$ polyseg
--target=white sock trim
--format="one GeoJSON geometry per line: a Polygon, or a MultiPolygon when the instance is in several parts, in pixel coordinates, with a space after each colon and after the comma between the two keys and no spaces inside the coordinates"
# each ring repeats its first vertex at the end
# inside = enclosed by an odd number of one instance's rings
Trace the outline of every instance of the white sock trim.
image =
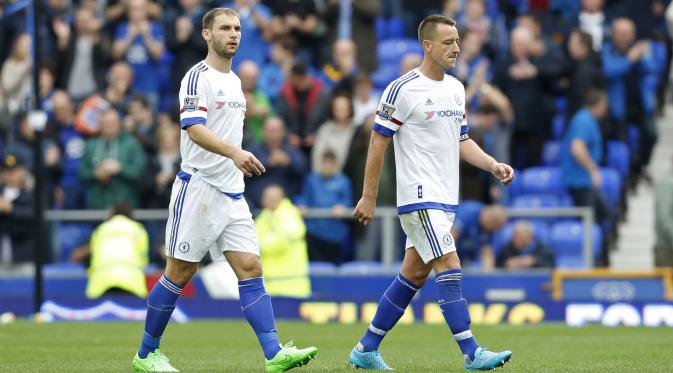
{"type": "Polygon", "coordinates": [[[385,336],[387,333],[387,331],[380,329],[374,326],[372,325],[374,324],[370,324],[368,328],[369,332],[370,330],[371,332],[381,336],[385,336]]]}
{"type": "Polygon", "coordinates": [[[468,329],[468,330],[465,331],[460,333],[454,334],[454,337],[456,341],[460,341],[474,337],[473,336],[472,331],[468,329]]]}

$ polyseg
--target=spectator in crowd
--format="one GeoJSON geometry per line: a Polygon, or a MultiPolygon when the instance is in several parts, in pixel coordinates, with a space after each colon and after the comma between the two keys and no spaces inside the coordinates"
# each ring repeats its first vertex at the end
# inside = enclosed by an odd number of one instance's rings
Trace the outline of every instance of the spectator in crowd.
{"type": "Polygon", "coordinates": [[[94,94],[86,99],[81,103],[75,119],[75,126],[78,131],[88,136],[93,136],[97,135],[100,129],[99,115],[107,110],[114,109],[121,113],[125,111],[127,102],[131,99],[133,79],[133,72],[130,66],[124,62],[119,62],[112,65],[109,74],[107,86],[103,92],[94,94]]]}
{"type": "Polygon", "coordinates": [[[123,59],[132,67],[134,74],[134,89],[139,93],[147,96],[151,103],[153,108],[157,107],[159,98],[160,78],[160,61],[165,51],[163,26],[149,19],[148,9],[148,0],[128,0],[128,21],[121,23],[117,30],[112,52],[114,59],[123,59]]]}
{"type": "MultiPolygon", "coordinates": [[[[121,25],[121,23],[127,19],[128,13],[132,7],[129,0],[107,0],[105,3],[105,16],[104,18],[111,33],[111,37],[115,37],[115,32],[121,25]]],[[[146,12],[149,18],[157,20],[161,18],[163,11],[161,4],[159,2],[152,0],[148,0],[145,5],[146,12]]]]}
{"type": "Polygon", "coordinates": [[[484,0],[467,0],[465,3],[465,11],[462,17],[458,17],[458,30],[467,30],[482,39],[485,46],[485,52],[492,58],[499,54],[499,52],[504,50],[507,44],[506,36],[507,34],[504,23],[500,18],[490,19],[486,13],[486,5],[484,0]]]}
{"type": "Polygon", "coordinates": [[[324,65],[319,76],[325,87],[331,89],[336,92],[352,92],[353,86],[353,78],[358,72],[356,57],[356,47],[354,42],[349,39],[337,39],[332,46],[332,53],[330,61],[324,65]]]}
{"type": "Polygon", "coordinates": [[[365,74],[360,74],[355,78],[354,83],[352,106],[353,108],[353,120],[357,126],[363,125],[364,121],[370,118],[371,114],[376,113],[379,103],[379,96],[373,92],[373,85],[369,77],[365,74]]]}
{"type": "Polygon", "coordinates": [[[603,10],[605,0],[582,0],[581,3],[582,8],[577,17],[577,22],[579,29],[589,34],[592,40],[592,49],[596,52],[600,52],[605,41],[609,36],[609,25],[610,23],[606,13],[603,10]]]}
{"type": "MultiPolygon", "coordinates": [[[[47,115],[47,121],[53,121],[53,96],[56,91],[55,84],[55,78],[54,71],[51,65],[45,64],[40,68],[39,75],[39,87],[40,107],[47,115]]],[[[2,100],[0,97],[0,103],[2,100]]]]}
{"type": "Polygon", "coordinates": [[[142,178],[143,188],[143,195],[142,200],[144,208],[164,208],[169,205],[172,183],[180,167],[180,131],[178,126],[174,123],[169,123],[160,124],[155,133],[157,149],[156,154],[150,155],[147,160],[146,176],[142,178]]]}
{"type": "Polygon", "coordinates": [[[567,46],[569,58],[564,73],[568,85],[566,93],[567,102],[566,111],[566,118],[570,119],[583,105],[586,93],[592,89],[600,89],[604,85],[601,68],[600,60],[600,56],[594,53],[592,45],[592,38],[587,32],[576,30],[569,35],[567,46]]]}
{"type": "Polygon", "coordinates": [[[502,268],[511,269],[546,268],[554,268],[554,256],[551,250],[535,239],[532,225],[527,221],[518,221],[515,225],[511,241],[499,253],[497,259],[497,266],[502,268]]]}
{"type": "MultiPolygon", "coordinates": [[[[498,110],[492,105],[481,105],[478,109],[470,114],[470,138],[482,149],[491,156],[495,156],[495,139],[494,134],[495,128],[498,124],[498,110]]],[[[488,202],[492,201],[490,194],[491,187],[496,185],[491,177],[490,173],[485,172],[478,168],[473,166],[461,158],[459,168],[460,178],[460,182],[459,186],[461,199],[476,200],[488,202]]]]}
{"type": "Polygon", "coordinates": [[[267,95],[258,88],[257,83],[259,75],[259,67],[254,61],[243,61],[239,66],[238,71],[238,75],[241,81],[241,86],[246,99],[245,125],[244,128],[244,143],[260,144],[263,140],[262,129],[264,121],[272,112],[271,103],[267,95]]]}
{"type": "Polygon", "coordinates": [[[281,186],[272,184],[265,188],[262,195],[262,210],[255,220],[255,225],[259,239],[261,260],[264,267],[264,276],[266,288],[269,295],[296,298],[308,298],[311,294],[311,286],[309,276],[309,271],[307,245],[305,236],[306,228],[300,211],[285,195],[281,186]]]}
{"type": "Polygon", "coordinates": [[[350,230],[348,222],[342,220],[348,213],[347,209],[352,205],[352,188],[350,180],[344,174],[337,172],[337,157],[332,151],[325,151],[320,161],[320,172],[312,172],[306,176],[303,184],[300,208],[304,211],[308,208],[331,208],[333,218],[311,218],[306,220],[309,257],[311,261],[326,261],[338,264],[342,261],[342,254],[349,239],[350,230]]]}
{"type": "Polygon", "coordinates": [[[620,128],[619,133],[624,133],[627,124],[635,124],[640,130],[640,143],[636,173],[651,181],[651,177],[643,172],[643,167],[648,164],[657,136],[654,118],[656,90],[656,63],[652,56],[649,42],[643,40],[635,41],[636,31],[633,21],[627,18],[616,18],[612,25],[612,43],[605,45],[602,51],[603,71],[607,82],[610,112],[620,128]]]}
{"type": "Polygon", "coordinates": [[[451,232],[456,244],[461,261],[466,264],[478,265],[482,270],[487,271],[492,270],[495,266],[495,257],[491,242],[491,238],[492,234],[506,224],[508,220],[508,216],[506,211],[501,205],[485,205],[482,203],[474,201],[464,201],[457,209],[454,223],[451,232]]]}
{"type": "Polygon", "coordinates": [[[271,46],[270,56],[270,61],[263,66],[260,73],[259,82],[259,88],[263,93],[267,95],[272,102],[276,102],[276,99],[283,85],[289,76],[292,68],[296,63],[294,52],[296,47],[296,43],[291,37],[284,37],[273,42],[271,46]]]}
{"type": "Polygon", "coordinates": [[[462,0],[444,0],[442,7],[442,14],[448,17],[453,19],[457,19],[463,7],[462,0]]]}
{"type": "Polygon", "coordinates": [[[320,27],[321,22],[316,5],[314,0],[276,0],[266,3],[272,8],[271,31],[274,38],[289,36],[293,37],[297,43],[297,57],[303,62],[312,66],[316,66],[320,55],[320,36],[324,29],[320,27]]]}
{"type": "Polygon", "coordinates": [[[165,26],[166,36],[166,48],[172,53],[174,57],[171,74],[172,76],[172,86],[173,94],[177,96],[181,79],[185,76],[186,72],[207,54],[207,44],[201,35],[202,25],[202,19],[207,9],[203,4],[203,0],[179,0],[179,11],[174,11],[167,15],[167,22],[165,26]]]}
{"type": "Polygon", "coordinates": [[[146,154],[151,155],[156,154],[156,131],[158,127],[158,123],[149,101],[143,96],[136,96],[129,102],[127,113],[123,120],[124,129],[138,140],[143,147],[146,154]]]}
{"type": "Polygon", "coordinates": [[[286,140],[285,126],[282,119],[276,116],[271,116],[265,120],[263,132],[263,144],[252,145],[249,149],[266,168],[266,172],[259,176],[246,179],[246,188],[247,198],[255,206],[261,206],[262,191],[269,185],[280,185],[287,196],[294,199],[301,191],[301,180],[308,171],[308,164],[303,152],[295,146],[290,144],[286,140]]]}
{"type": "Polygon", "coordinates": [[[417,53],[406,53],[402,58],[400,62],[400,75],[404,75],[410,71],[420,66],[423,56],[417,53]]]}
{"type": "Polygon", "coordinates": [[[512,126],[514,119],[514,114],[511,103],[507,96],[496,87],[481,80],[478,82],[474,82],[468,87],[467,91],[471,90],[473,86],[478,87],[479,95],[479,103],[476,109],[486,115],[481,117],[485,122],[483,127],[492,129],[493,142],[491,145],[492,156],[504,162],[509,162],[510,156],[510,148],[512,132],[512,126]]]}
{"type": "Polygon", "coordinates": [[[81,160],[79,172],[80,177],[87,187],[87,207],[94,209],[103,209],[112,207],[116,203],[124,202],[133,208],[139,205],[138,199],[140,190],[137,186],[145,170],[145,162],[146,158],[141,145],[132,135],[123,130],[119,114],[114,110],[108,110],[100,115],[100,134],[87,140],[84,155],[81,160]]]}
{"type": "MultiPolygon", "coordinates": [[[[354,206],[362,193],[362,189],[364,185],[364,177],[367,154],[371,137],[372,130],[376,113],[371,113],[355,131],[351,140],[343,172],[352,182],[354,200],[350,203],[354,206]]],[[[360,224],[352,225],[355,247],[354,259],[362,261],[375,261],[380,252],[381,244],[382,225],[380,219],[373,219],[366,227],[360,224]]],[[[394,146],[389,146],[386,151],[380,177],[377,199],[377,206],[384,207],[395,207],[396,203],[394,146]]]]}
{"type": "Polygon", "coordinates": [[[348,150],[354,133],[356,129],[356,125],[353,119],[352,98],[346,94],[337,94],[332,97],[330,104],[330,119],[320,126],[317,133],[315,142],[311,156],[311,167],[314,172],[319,172],[321,167],[320,162],[325,152],[330,151],[335,154],[337,165],[336,171],[341,173],[344,164],[348,155],[348,150]]]}
{"type": "Polygon", "coordinates": [[[78,171],[81,159],[84,153],[85,143],[84,136],[74,128],[74,110],[72,101],[69,95],[65,91],[59,90],[53,94],[53,102],[54,116],[53,123],[49,124],[49,129],[54,133],[49,135],[58,143],[60,151],[62,155],[62,171],[56,197],[56,205],[65,209],[79,209],[84,208],[84,204],[85,190],[79,179],[78,171]]]}
{"type": "Polygon", "coordinates": [[[142,298],[147,297],[147,289],[144,268],[148,265],[149,239],[147,232],[142,224],[133,220],[131,207],[124,203],[117,203],[112,208],[109,219],[104,222],[94,230],[89,245],[83,249],[73,253],[75,257],[90,256],[90,266],[88,270],[88,281],[86,289],[86,297],[92,299],[111,294],[132,294],[142,298]]]}
{"type": "Polygon", "coordinates": [[[541,149],[544,137],[549,131],[550,114],[547,105],[540,102],[540,98],[545,96],[545,80],[548,76],[546,70],[549,66],[540,65],[538,60],[534,59],[532,54],[533,34],[526,28],[518,27],[511,32],[510,54],[503,60],[496,64],[494,82],[511,101],[514,114],[513,139],[510,158],[515,168],[524,168],[540,164],[541,149]]]}
{"type": "Polygon", "coordinates": [[[673,173],[673,169],[669,168],[659,179],[655,191],[655,228],[656,238],[654,250],[654,263],[655,267],[673,267],[673,173]]]}
{"type": "Polygon", "coordinates": [[[96,16],[95,12],[90,7],[79,7],[75,15],[74,30],[66,23],[58,19],[54,20],[53,27],[57,37],[59,80],[60,86],[66,90],[75,102],[79,102],[95,92],[102,90],[105,84],[105,76],[108,67],[109,47],[101,35],[102,23],[96,16]]]}
{"type": "Polygon", "coordinates": [[[487,82],[491,80],[492,73],[490,67],[490,60],[482,53],[483,42],[483,38],[479,35],[466,29],[461,36],[461,48],[460,57],[457,61],[452,75],[465,84],[466,86],[470,84],[474,76],[477,71],[484,75],[484,80],[487,82]]]}
{"type": "MultiPolygon", "coordinates": [[[[561,150],[561,179],[569,190],[576,206],[585,206],[592,207],[598,222],[610,221],[611,212],[601,193],[602,179],[599,166],[602,160],[603,153],[603,141],[598,122],[606,115],[608,108],[607,95],[602,91],[594,90],[587,93],[585,107],[577,112],[570,121],[568,130],[566,132],[561,150]]],[[[603,265],[607,265],[608,253],[603,249],[603,265]]]]}
{"type": "Polygon", "coordinates": [[[315,134],[320,124],[324,122],[327,116],[329,101],[329,91],[316,79],[309,75],[307,67],[304,63],[297,63],[293,67],[286,83],[282,86],[280,94],[276,103],[276,111],[283,120],[289,131],[289,143],[302,149],[308,155],[315,142],[315,134]]]}
{"type": "Polygon", "coordinates": [[[328,39],[331,46],[336,40],[343,39],[348,39],[354,42],[356,50],[354,54],[357,58],[355,65],[359,66],[363,72],[370,73],[376,70],[378,66],[377,55],[371,52],[377,49],[377,39],[375,25],[375,20],[381,11],[381,0],[362,0],[358,1],[342,0],[328,0],[326,3],[326,8],[323,14],[324,19],[327,24],[329,32],[328,39]]]}
{"type": "MultiPolygon", "coordinates": [[[[28,120],[28,113],[23,113],[20,117],[14,138],[7,147],[7,152],[16,155],[29,173],[34,174],[35,170],[34,159],[34,153],[35,131],[31,126],[28,120]]],[[[49,206],[53,205],[55,196],[54,193],[55,186],[60,177],[62,170],[62,155],[57,143],[53,138],[46,138],[42,143],[42,148],[44,167],[43,173],[45,185],[45,189],[47,192],[47,202],[49,206]]]]}
{"type": "Polygon", "coordinates": [[[241,62],[248,60],[252,61],[259,66],[263,65],[269,52],[269,42],[272,38],[271,19],[272,14],[270,9],[265,5],[259,3],[259,0],[236,0],[224,5],[237,11],[240,17],[241,28],[245,31],[245,47],[238,50],[236,54],[236,58],[232,60],[232,68],[238,71],[241,62]]]}
{"type": "Polygon", "coordinates": [[[33,261],[33,240],[36,234],[34,227],[34,213],[32,192],[26,186],[27,174],[21,158],[13,154],[7,154],[3,159],[1,172],[0,199],[0,239],[2,243],[0,247],[0,263],[24,263],[33,261]]]}
{"type": "Polygon", "coordinates": [[[31,47],[31,38],[28,33],[23,33],[15,40],[11,55],[3,62],[0,74],[0,89],[4,94],[4,102],[0,102],[0,107],[4,106],[10,115],[15,115],[21,110],[27,108],[27,101],[30,95],[31,87],[31,70],[32,66],[31,47]]]}

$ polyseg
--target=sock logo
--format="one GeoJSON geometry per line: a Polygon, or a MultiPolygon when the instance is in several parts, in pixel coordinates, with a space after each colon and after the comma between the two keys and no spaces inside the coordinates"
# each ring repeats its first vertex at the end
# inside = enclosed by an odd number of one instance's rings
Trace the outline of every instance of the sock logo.
{"type": "Polygon", "coordinates": [[[178,247],[179,251],[183,253],[187,253],[190,249],[190,246],[188,242],[181,242],[178,247]]]}

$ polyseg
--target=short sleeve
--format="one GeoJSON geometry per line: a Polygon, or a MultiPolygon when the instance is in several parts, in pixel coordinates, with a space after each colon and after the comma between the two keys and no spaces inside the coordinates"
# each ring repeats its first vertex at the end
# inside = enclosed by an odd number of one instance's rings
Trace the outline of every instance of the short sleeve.
{"type": "Polygon", "coordinates": [[[404,78],[400,78],[387,86],[382,95],[375,119],[373,130],[387,137],[391,137],[395,134],[408,118],[410,114],[410,109],[405,96],[403,88],[404,83],[406,82],[404,78]]]}
{"type": "Polygon", "coordinates": [[[193,125],[198,124],[206,125],[207,119],[207,107],[208,97],[207,86],[204,79],[200,73],[199,68],[195,68],[187,74],[181,83],[179,94],[180,116],[180,125],[183,130],[193,125]]]}

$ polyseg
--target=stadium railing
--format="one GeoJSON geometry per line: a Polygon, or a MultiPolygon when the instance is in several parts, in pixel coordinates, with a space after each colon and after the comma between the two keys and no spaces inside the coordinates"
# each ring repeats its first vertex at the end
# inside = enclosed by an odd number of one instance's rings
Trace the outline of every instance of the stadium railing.
{"type": "MultiPolygon", "coordinates": [[[[510,218],[580,218],[583,226],[583,259],[587,268],[592,268],[594,263],[592,228],[594,224],[594,214],[592,209],[587,207],[561,207],[557,208],[507,208],[510,218]]],[[[382,263],[387,266],[392,266],[394,262],[396,249],[398,222],[397,208],[392,207],[377,207],[375,217],[381,219],[382,249],[382,263]]],[[[44,217],[48,221],[61,222],[66,221],[87,222],[96,222],[105,220],[109,215],[109,211],[105,210],[47,210],[44,217]]],[[[138,209],[134,211],[134,218],[141,221],[162,220],[168,220],[168,211],[164,209],[138,209]]],[[[320,218],[333,217],[331,208],[316,208],[308,209],[305,218],[320,218]]],[[[347,215],[344,219],[354,219],[354,217],[347,215]]]]}

